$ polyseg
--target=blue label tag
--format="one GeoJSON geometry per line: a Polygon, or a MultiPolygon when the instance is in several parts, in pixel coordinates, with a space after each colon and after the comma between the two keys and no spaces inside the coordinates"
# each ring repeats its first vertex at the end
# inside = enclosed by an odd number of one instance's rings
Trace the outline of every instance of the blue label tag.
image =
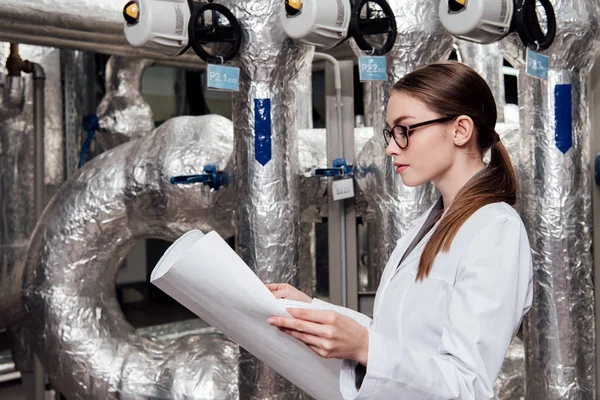
{"type": "Polygon", "coordinates": [[[254,99],[255,133],[255,158],[260,164],[264,166],[271,160],[272,154],[271,142],[272,132],[271,109],[271,104],[270,99],[254,99]]]}
{"type": "Polygon", "coordinates": [[[542,54],[534,52],[534,51],[528,48],[527,50],[526,63],[526,71],[527,75],[538,78],[546,80],[548,77],[548,57],[542,54]]]}
{"type": "Polygon", "coordinates": [[[387,60],[385,56],[381,56],[371,57],[363,56],[359,58],[359,69],[360,81],[387,81],[387,60]]]}
{"type": "Polygon", "coordinates": [[[572,131],[572,86],[568,84],[555,85],[554,94],[555,122],[555,143],[557,148],[564,154],[573,146],[572,131]]]}
{"type": "Polygon", "coordinates": [[[228,91],[239,91],[239,75],[240,71],[239,68],[234,67],[230,67],[212,64],[208,64],[207,71],[207,85],[208,89],[228,91]]]}

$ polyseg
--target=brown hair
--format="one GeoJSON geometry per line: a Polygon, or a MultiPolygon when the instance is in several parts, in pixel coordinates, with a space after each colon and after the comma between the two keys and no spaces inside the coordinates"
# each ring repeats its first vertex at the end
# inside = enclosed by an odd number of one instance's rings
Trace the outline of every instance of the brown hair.
{"type": "Polygon", "coordinates": [[[496,103],[489,87],[483,78],[468,66],[457,62],[448,61],[432,64],[407,74],[394,85],[392,90],[408,94],[423,102],[433,111],[443,116],[465,115],[471,117],[475,127],[476,143],[482,155],[491,148],[491,160],[486,169],[468,182],[459,192],[444,217],[428,242],[422,254],[416,280],[422,280],[428,276],[435,258],[441,250],[448,251],[455,236],[465,221],[480,208],[490,203],[503,202],[514,205],[516,201],[517,184],[514,170],[510,158],[495,129],[497,114],[496,103]]]}

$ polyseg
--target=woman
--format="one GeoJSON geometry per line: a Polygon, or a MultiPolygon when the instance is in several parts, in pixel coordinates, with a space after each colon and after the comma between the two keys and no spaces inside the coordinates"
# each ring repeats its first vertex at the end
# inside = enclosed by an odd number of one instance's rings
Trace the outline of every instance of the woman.
{"type": "Polygon", "coordinates": [[[268,322],[304,343],[322,357],[344,359],[339,386],[345,399],[496,399],[493,388],[507,350],[532,302],[532,275],[531,254],[527,235],[519,215],[511,207],[516,201],[516,179],[508,154],[494,129],[497,115],[494,98],[485,81],[469,67],[455,62],[444,62],[427,66],[406,75],[392,89],[387,110],[387,127],[383,133],[387,143],[386,154],[393,158],[396,173],[401,174],[403,184],[411,187],[433,182],[441,194],[440,200],[416,221],[399,241],[386,266],[376,296],[373,320],[357,312],[316,300],[286,284],[267,285],[276,297],[312,302],[324,310],[289,310],[293,318],[273,317],[268,322]],[[490,165],[484,165],[483,155],[491,149],[490,165]]]}

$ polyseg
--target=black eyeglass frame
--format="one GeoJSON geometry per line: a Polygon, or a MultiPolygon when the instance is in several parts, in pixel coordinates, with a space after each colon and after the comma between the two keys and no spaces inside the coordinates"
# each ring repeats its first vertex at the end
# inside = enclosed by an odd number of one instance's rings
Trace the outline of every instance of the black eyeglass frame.
{"type": "Polygon", "coordinates": [[[409,134],[414,130],[418,128],[433,124],[439,123],[443,123],[448,122],[459,117],[458,116],[448,116],[422,122],[408,126],[400,125],[396,125],[390,129],[384,128],[383,130],[383,134],[386,145],[386,147],[389,143],[389,137],[393,139],[400,149],[407,149],[409,142],[409,134]],[[400,134],[405,136],[406,140],[406,146],[401,146],[398,142],[394,133],[395,129],[399,127],[402,131],[400,134]]]}

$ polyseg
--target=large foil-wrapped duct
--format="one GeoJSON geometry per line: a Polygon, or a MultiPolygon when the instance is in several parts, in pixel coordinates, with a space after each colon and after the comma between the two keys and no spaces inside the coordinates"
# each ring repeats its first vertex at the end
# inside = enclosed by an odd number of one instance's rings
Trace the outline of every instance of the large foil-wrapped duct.
{"type": "Polygon", "coordinates": [[[154,128],[154,118],[152,110],[141,94],[141,84],[142,76],[147,67],[151,64],[151,60],[111,56],[106,66],[106,92],[97,109],[99,129],[97,133],[97,138],[103,149],[107,150],[132,140],[137,139],[151,132],[154,128]]]}
{"type": "Polygon", "coordinates": [[[234,235],[231,213],[233,198],[224,191],[216,191],[210,205],[201,194],[202,184],[172,185],[169,178],[176,175],[200,174],[205,164],[216,164],[225,170],[229,152],[222,144],[231,140],[231,121],[219,116],[181,117],[170,120],[145,138],[122,145],[95,158],[65,183],[46,209],[33,235],[26,262],[23,289],[24,301],[30,320],[26,328],[53,384],[70,398],[95,399],[138,398],[143,397],[175,399],[183,398],[198,399],[211,398],[234,399],[237,395],[237,346],[220,335],[189,336],[176,340],[161,341],[138,336],[125,320],[115,296],[114,285],[119,266],[136,240],[149,237],[173,240],[190,229],[215,230],[225,237],[234,235]]]}
{"type": "MultiPolygon", "coordinates": [[[[356,176],[357,182],[376,214],[373,229],[375,239],[370,246],[369,263],[372,270],[366,290],[375,290],[380,280],[381,273],[397,241],[405,232],[413,220],[430,206],[437,195],[432,185],[416,188],[410,188],[403,185],[399,175],[395,174],[391,158],[385,155],[385,144],[381,133],[385,125],[386,107],[390,89],[404,74],[429,63],[447,59],[452,49],[453,40],[442,27],[437,16],[438,0],[413,1],[407,0],[390,0],[388,2],[395,14],[398,28],[398,37],[393,49],[387,56],[387,82],[365,82],[365,110],[366,120],[373,123],[374,136],[357,157],[357,167],[356,176]]],[[[355,52],[360,55],[365,55],[354,46],[355,52]]]]}
{"type": "MultiPolygon", "coordinates": [[[[230,8],[241,24],[244,38],[237,61],[240,68],[240,91],[233,95],[234,149],[236,212],[236,236],[237,252],[261,280],[268,282],[287,282],[294,285],[299,283],[298,255],[300,182],[297,176],[298,166],[298,155],[295,87],[300,71],[311,63],[312,51],[308,46],[294,43],[287,38],[278,19],[278,12],[282,4],[280,0],[261,0],[241,1],[228,0],[220,2],[230,8]]],[[[304,393],[261,363],[248,353],[242,352],[240,358],[240,396],[245,399],[283,398],[288,399],[302,398],[304,393]]]]}
{"type": "MultiPolygon", "coordinates": [[[[30,75],[24,73],[23,78],[25,86],[23,111],[19,113],[12,112],[0,121],[0,295],[0,330],[16,322],[23,316],[20,291],[23,262],[31,234],[36,222],[34,212],[34,152],[33,83],[30,75]]],[[[60,76],[59,51],[55,49],[30,46],[19,46],[19,52],[22,59],[38,63],[43,66],[47,77],[45,89],[45,162],[45,176],[46,192],[51,195],[63,180],[64,168],[63,169],[62,99],[60,76]]],[[[0,43],[0,71],[5,72],[4,65],[9,52],[9,43],[0,43]]]]}
{"type": "Polygon", "coordinates": [[[526,398],[531,400],[578,399],[591,399],[596,398],[593,263],[591,251],[592,235],[592,210],[589,136],[590,132],[589,96],[586,78],[599,52],[599,25],[600,1],[569,0],[552,1],[556,12],[557,26],[555,43],[545,52],[549,57],[549,69],[547,81],[526,76],[523,46],[514,34],[501,43],[500,48],[504,55],[519,71],[519,97],[521,128],[521,166],[520,170],[521,194],[520,199],[522,212],[532,246],[534,269],[534,302],[523,327],[526,353],[526,398]]]}

